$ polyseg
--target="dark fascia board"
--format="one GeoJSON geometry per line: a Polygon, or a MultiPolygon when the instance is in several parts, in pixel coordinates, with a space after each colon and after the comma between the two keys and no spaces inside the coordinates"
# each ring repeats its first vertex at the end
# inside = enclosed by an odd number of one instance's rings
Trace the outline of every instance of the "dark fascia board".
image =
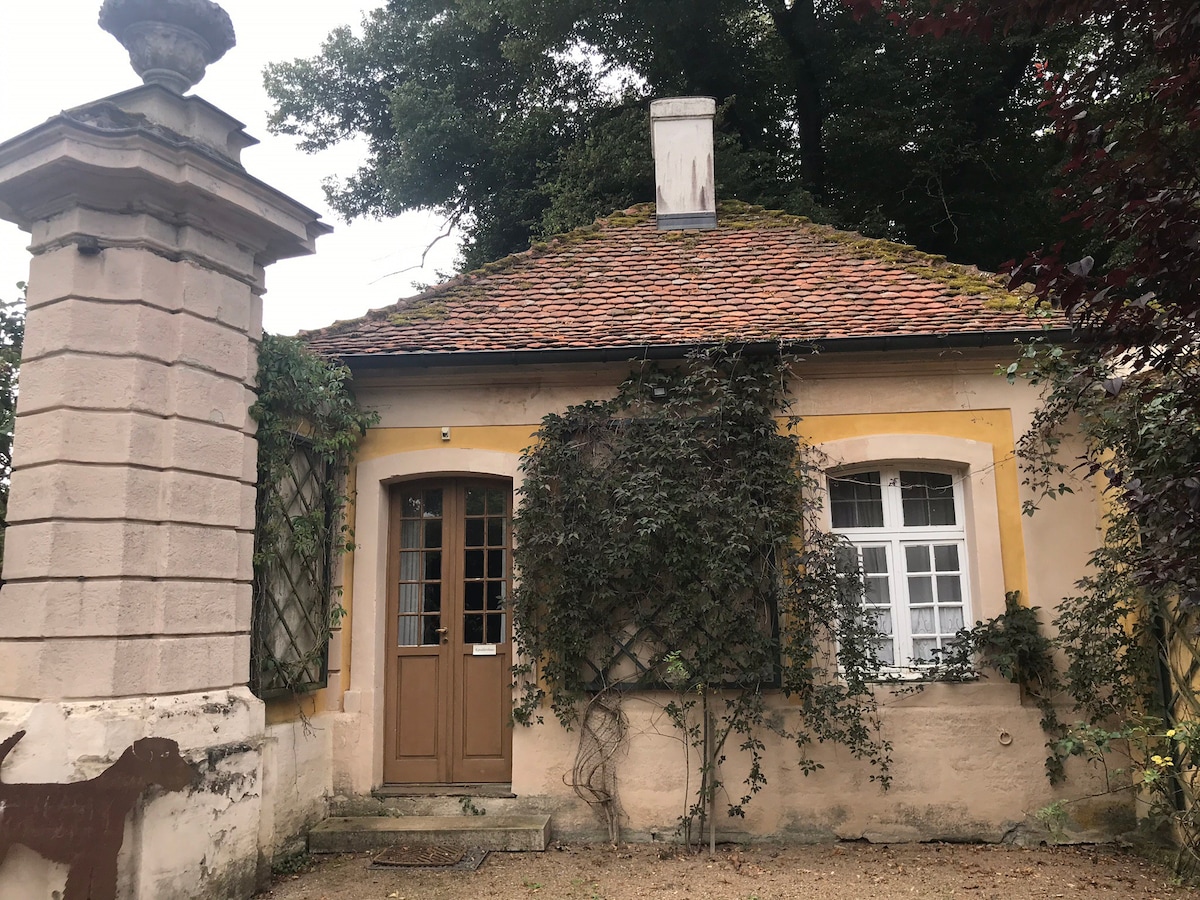
{"type": "MultiPolygon", "coordinates": [[[[354,371],[363,372],[416,367],[445,366],[488,366],[625,362],[635,359],[659,360],[682,359],[695,350],[716,344],[679,344],[675,345],[637,345],[607,348],[555,349],[411,353],[393,354],[385,353],[336,355],[337,359],[354,371]]],[[[1038,337],[1059,344],[1071,343],[1075,336],[1070,328],[1052,328],[1039,331],[1020,330],[940,335],[907,335],[842,338],[812,341],[729,342],[725,345],[751,353],[787,353],[805,355],[828,353],[963,349],[1009,346],[1038,337]]]]}

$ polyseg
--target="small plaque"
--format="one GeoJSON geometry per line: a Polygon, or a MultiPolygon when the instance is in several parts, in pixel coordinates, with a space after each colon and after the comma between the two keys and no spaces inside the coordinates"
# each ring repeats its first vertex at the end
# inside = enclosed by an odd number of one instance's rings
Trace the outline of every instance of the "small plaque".
{"type": "Polygon", "coordinates": [[[497,655],[497,645],[493,644],[475,644],[472,649],[473,655],[476,656],[493,656],[497,655]]]}

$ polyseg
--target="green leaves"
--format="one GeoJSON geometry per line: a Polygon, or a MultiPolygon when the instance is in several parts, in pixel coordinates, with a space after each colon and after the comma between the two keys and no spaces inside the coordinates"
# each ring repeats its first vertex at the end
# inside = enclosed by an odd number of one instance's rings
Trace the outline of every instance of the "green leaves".
{"type": "Polygon", "coordinates": [[[345,477],[352,452],[377,416],[359,410],[348,387],[349,371],[315,355],[295,339],[264,335],[259,355],[258,399],[249,412],[258,424],[258,473],[254,560],[254,615],[251,684],[260,693],[308,691],[322,682],[330,632],[344,612],[330,597],[333,558],[353,546],[342,513],[347,501],[345,477]]]}
{"type": "Polygon", "coordinates": [[[24,282],[18,282],[16,286],[23,299],[0,304],[0,560],[3,556],[3,538],[6,526],[7,505],[12,464],[12,448],[19,373],[25,326],[24,282]]]}

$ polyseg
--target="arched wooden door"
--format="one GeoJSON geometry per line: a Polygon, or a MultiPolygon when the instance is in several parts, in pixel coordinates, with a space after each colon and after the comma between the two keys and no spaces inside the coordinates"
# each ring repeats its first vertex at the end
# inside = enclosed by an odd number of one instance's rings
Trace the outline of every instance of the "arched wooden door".
{"type": "Polygon", "coordinates": [[[511,482],[454,478],[396,484],[391,490],[388,559],[388,596],[384,781],[393,784],[436,783],[501,783],[511,781],[511,625],[506,607],[511,583],[511,482]]]}

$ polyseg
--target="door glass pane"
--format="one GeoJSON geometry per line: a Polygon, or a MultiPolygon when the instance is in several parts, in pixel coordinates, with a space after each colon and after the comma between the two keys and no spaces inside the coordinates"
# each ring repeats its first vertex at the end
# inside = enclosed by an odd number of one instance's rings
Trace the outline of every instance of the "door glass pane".
{"type": "Polygon", "coordinates": [[[484,546],[485,523],[483,519],[472,519],[468,518],[465,524],[465,542],[467,547],[479,547],[484,546]]]}
{"type": "Polygon", "coordinates": [[[404,520],[401,526],[401,547],[405,549],[414,549],[420,547],[421,522],[414,520],[404,520]]]}
{"type": "Polygon", "coordinates": [[[441,606],[441,584],[426,584],[424,587],[424,611],[428,613],[431,612],[440,612],[441,606]]]}
{"type": "Polygon", "coordinates": [[[485,490],[480,488],[472,487],[466,489],[465,506],[465,513],[469,516],[477,516],[484,515],[486,511],[485,504],[485,490]]]}
{"type": "Polygon", "coordinates": [[[828,483],[830,498],[832,526],[838,528],[883,527],[883,508],[880,481],[880,472],[859,473],[836,478],[829,478],[828,483]]]}
{"type": "Polygon", "coordinates": [[[418,612],[419,607],[420,587],[418,584],[403,584],[399,586],[399,612],[402,614],[418,612]]]}
{"type": "Polygon", "coordinates": [[[947,474],[926,472],[914,472],[901,470],[900,475],[904,527],[940,526],[955,525],[953,477],[947,474]]]}
{"type": "Polygon", "coordinates": [[[505,515],[507,511],[508,490],[493,488],[487,490],[487,513],[490,515],[505,515]]]}
{"type": "Polygon", "coordinates": [[[487,632],[486,637],[487,643],[499,644],[503,642],[502,630],[503,620],[503,615],[489,615],[487,618],[487,632]]]}
{"type": "Polygon", "coordinates": [[[487,544],[490,546],[506,546],[507,542],[506,537],[506,520],[498,517],[490,517],[487,521],[487,544]]]}
{"type": "Polygon", "coordinates": [[[423,512],[426,517],[439,518],[442,516],[442,497],[443,493],[441,489],[431,489],[424,492],[423,499],[423,512]]]}
{"type": "Polygon", "coordinates": [[[490,579],[502,578],[506,576],[505,563],[505,552],[503,549],[487,550],[487,577],[490,579]]]}
{"type": "Polygon", "coordinates": [[[419,492],[405,491],[402,496],[402,516],[407,517],[416,517],[421,515],[421,496],[419,492]]]}
{"type": "Polygon", "coordinates": [[[484,582],[467,582],[464,587],[464,606],[466,610],[473,611],[480,611],[484,609],[484,582]]]}
{"type": "Polygon", "coordinates": [[[466,614],[464,617],[464,643],[471,644],[484,643],[483,637],[484,633],[483,624],[483,616],[479,614],[466,614]]]}
{"type": "Polygon", "coordinates": [[[415,616],[401,616],[399,619],[399,631],[398,646],[418,646],[418,639],[419,617],[415,616]]]}
{"type": "Polygon", "coordinates": [[[505,598],[505,590],[506,582],[502,581],[489,581],[487,584],[487,609],[495,611],[503,609],[505,598]]]}
{"type": "Polygon", "coordinates": [[[441,636],[438,631],[440,624],[440,616],[436,615],[427,615],[422,617],[423,627],[421,644],[425,646],[431,646],[440,644],[441,640],[441,636]]]}
{"type": "Polygon", "coordinates": [[[399,576],[401,581],[415,581],[420,578],[421,564],[421,553],[418,551],[407,551],[400,554],[400,571],[399,576]]]}
{"type": "Polygon", "coordinates": [[[427,548],[440,548],[442,545],[442,521],[439,519],[433,519],[425,521],[425,541],[424,546],[427,548]]]}
{"type": "Polygon", "coordinates": [[[471,579],[484,577],[484,550],[466,550],[464,554],[464,577],[471,579]]]}

